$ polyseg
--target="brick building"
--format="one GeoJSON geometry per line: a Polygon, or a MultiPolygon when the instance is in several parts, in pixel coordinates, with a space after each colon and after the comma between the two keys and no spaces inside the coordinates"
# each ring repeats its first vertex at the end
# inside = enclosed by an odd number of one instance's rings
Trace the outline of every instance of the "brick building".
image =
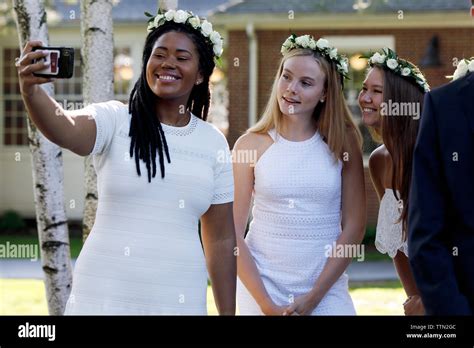
{"type": "MultiPolygon", "coordinates": [[[[446,82],[445,76],[453,73],[453,58],[474,56],[474,20],[469,14],[472,0],[212,0],[178,0],[178,8],[191,10],[200,16],[210,17],[214,25],[224,36],[224,67],[229,95],[228,100],[229,125],[227,133],[230,146],[251,125],[257,120],[267,100],[280,56],[280,46],[290,33],[302,34],[309,33],[316,37],[325,37],[342,52],[351,56],[388,46],[394,49],[402,56],[418,64],[425,57],[438,57],[441,64],[422,68],[432,86],[437,86],[446,82]],[[438,40],[438,51],[430,46],[434,37],[438,40]],[[430,48],[434,54],[426,55],[430,48]]],[[[14,210],[26,217],[34,217],[34,206],[30,154],[27,145],[27,133],[24,109],[19,92],[14,60],[19,54],[17,33],[13,27],[0,23],[0,214],[6,210],[14,210]],[[19,155],[23,160],[17,161],[19,155]]],[[[127,79],[121,77],[121,67],[116,68],[115,98],[126,101],[134,80],[139,74],[145,32],[143,11],[155,11],[158,2],[154,0],[121,0],[113,8],[115,54],[131,62],[125,70],[127,79]]],[[[81,45],[79,3],[62,1],[54,1],[57,23],[50,22],[50,40],[51,44],[72,46],[79,50],[81,45]]],[[[67,215],[73,219],[82,219],[83,184],[83,163],[83,159],[64,150],[65,190],[65,202],[75,202],[74,208],[67,204],[67,215]]],[[[72,79],[56,82],[56,99],[61,102],[80,102],[82,98],[82,77],[79,51],[77,51],[76,71],[72,79]]],[[[346,86],[346,97],[356,120],[359,116],[356,98],[364,72],[351,69],[352,78],[346,86]]],[[[374,226],[377,218],[378,204],[367,170],[366,181],[368,197],[369,226],[374,226]]],[[[369,143],[365,145],[367,154],[374,145],[369,143]]]]}

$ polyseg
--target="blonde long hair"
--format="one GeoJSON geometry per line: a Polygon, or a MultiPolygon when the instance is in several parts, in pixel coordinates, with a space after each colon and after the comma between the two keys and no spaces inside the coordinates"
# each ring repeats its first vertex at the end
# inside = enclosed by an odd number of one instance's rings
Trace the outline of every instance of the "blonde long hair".
{"type": "Polygon", "coordinates": [[[281,120],[283,116],[280,110],[277,97],[278,82],[282,73],[284,64],[288,59],[298,56],[313,56],[320,66],[326,78],[324,83],[326,94],[325,102],[317,105],[314,110],[313,116],[318,122],[318,130],[327,143],[329,148],[336,159],[342,159],[343,152],[348,148],[348,131],[353,130],[356,134],[359,146],[362,147],[362,137],[359,130],[353,120],[343,95],[342,90],[341,76],[337,71],[334,63],[330,63],[319,52],[308,49],[302,49],[298,48],[290,51],[282,58],[273,83],[271,94],[262,116],[258,122],[246,131],[261,134],[266,134],[270,129],[275,128],[277,132],[281,131],[282,124],[281,120]]]}

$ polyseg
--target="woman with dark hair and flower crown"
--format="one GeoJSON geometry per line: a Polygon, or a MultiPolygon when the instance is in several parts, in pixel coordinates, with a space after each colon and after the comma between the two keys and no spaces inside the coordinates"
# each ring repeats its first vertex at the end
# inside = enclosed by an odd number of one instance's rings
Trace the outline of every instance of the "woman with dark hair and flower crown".
{"type": "Polygon", "coordinates": [[[206,122],[210,101],[209,82],[215,63],[222,53],[222,39],[209,22],[182,10],[170,10],[150,18],[144,49],[141,74],[131,93],[128,106],[116,101],[94,104],[73,113],[64,110],[38,86],[51,80],[34,76],[34,72],[44,68],[44,63],[34,63],[35,59],[45,56],[41,51],[31,51],[41,42],[28,42],[18,63],[21,92],[31,118],[36,125],[51,141],[80,155],[93,155],[98,178],[99,197],[96,221],[76,263],[71,294],[66,307],[66,314],[144,315],[161,314],[206,314],[207,277],[209,273],[219,314],[235,314],[236,263],[234,252],[236,242],[232,215],[233,185],[232,165],[226,139],[215,127],[206,122]],[[201,224],[202,247],[198,232],[199,220],[201,224]]]}
{"type": "Polygon", "coordinates": [[[413,155],[425,93],[429,90],[429,86],[425,78],[418,68],[409,61],[399,58],[395,52],[387,47],[368,57],[369,69],[361,91],[359,95],[359,103],[362,113],[362,120],[369,128],[375,139],[384,143],[373,151],[369,159],[369,168],[372,181],[380,201],[380,205],[377,225],[375,245],[380,252],[388,254],[393,260],[403,286],[408,297],[403,306],[406,315],[424,315],[424,308],[408,261],[407,226],[413,155]]]}
{"type": "Polygon", "coordinates": [[[316,40],[308,35],[296,37],[292,35],[282,45],[283,58],[276,74],[270,98],[260,121],[237,141],[234,151],[253,151],[257,153],[257,163],[234,163],[235,191],[234,215],[239,252],[238,259],[238,306],[241,314],[260,315],[352,315],[356,313],[348,289],[348,279],[345,270],[355,255],[349,250],[357,250],[365,232],[366,208],[360,133],[352,120],[343,95],[343,80],[347,74],[347,61],[324,39],[316,40]],[[253,219],[246,237],[245,233],[252,196],[254,200],[252,212],[253,219]]]}

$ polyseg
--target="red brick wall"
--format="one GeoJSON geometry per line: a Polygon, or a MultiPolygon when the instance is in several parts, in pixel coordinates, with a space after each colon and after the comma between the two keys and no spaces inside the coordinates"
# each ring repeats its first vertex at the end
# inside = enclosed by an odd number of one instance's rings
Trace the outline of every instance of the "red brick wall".
{"type": "Polygon", "coordinates": [[[249,69],[249,54],[247,37],[245,31],[232,31],[229,36],[229,42],[227,56],[228,63],[227,72],[229,95],[229,127],[228,140],[231,148],[238,137],[248,129],[248,99],[249,83],[248,79],[249,69]],[[238,60],[238,66],[234,63],[238,60]]]}
{"type": "Polygon", "coordinates": [[[368,168],[364,168],[364,173],[366,193],[367,203],[367,226],[372,227],[377,224],[377,220],[379,207],[379,203],[377,195],[372,183],[369,172],[368,168]]]}
{"type": "MultiPolygon", "coordinates": [[[[439,39],[439,49],[442,66],[435,68],[426,68],[422,70],[432,88],[449,82],[444,76],[453,74],[453,57],[460,58],[474,56],[474,28],[436,28],[434,29],[380,29],[374,30],[360,29],[296,31],[296,35],[310,34],[315,37],[337,35],[393,35],[395,39],[395,49],[400,56],[418,64],[423,56],[431,38],[436,34],[439,39]]],[[[248,43],[245,31],[230,31],[229,36],[229,45],[227,49],[227,58],[229,62],[227,73],[229,93],[229,127],[228,140],[232,148],[236,139],[247,129],[248,121],[248,43]],[[234,57],[239,59],[239,67],[233,66],[234,57]]],[[[257,31],[258,45],[258,117],[262,111],[267,101],[279,61],[281,57],[280,50],[281,44],[290,34],[286,31],[257,31]]],[[[368,203],[368,226],[374,226],[377,220],[378,200],[370,179],[367,168],[365,174],[368,203]]]]}

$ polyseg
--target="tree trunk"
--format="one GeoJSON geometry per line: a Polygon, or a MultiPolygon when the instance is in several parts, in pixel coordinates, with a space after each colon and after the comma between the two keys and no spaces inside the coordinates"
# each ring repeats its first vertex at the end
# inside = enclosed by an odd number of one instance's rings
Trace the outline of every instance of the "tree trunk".
{"type": "MultiPolygon", "coordinates": [[[[83,95],[85,104],[107,101],[113,99],[114,95],[113,84],[113,37],[112,4],[113,0],[85,0],[81,2],[81,22],[83,70],[83,95]]],[[[85,241],[91,230],[95,220],[98,199],[97,182],[96,173],[92,163],[92,156],[88,156],[85,160],[85,201],[83,221],[83,241],[85,241]]]]}
{"type": "MultiPolygon", "coordinates": [[[[70,293],[72,278],[68,230],[63,190],[63,169],[62,152],[60,148],[45,138],[27,118],[29,145],[32,156],[33,179],[35,204],[39,241],[41,248],[42,267],[45,275],[46,296],[50,315],[62,315],[70,293]]],[[[48,44],[48,35],[44,5],[44,0],[13,0],[14,9],[21,50],[28,40],[41,40],[46,47],[48,44]]],[[[40,85],[51,97],[54,93],[53,83],[40,85]]]]}

